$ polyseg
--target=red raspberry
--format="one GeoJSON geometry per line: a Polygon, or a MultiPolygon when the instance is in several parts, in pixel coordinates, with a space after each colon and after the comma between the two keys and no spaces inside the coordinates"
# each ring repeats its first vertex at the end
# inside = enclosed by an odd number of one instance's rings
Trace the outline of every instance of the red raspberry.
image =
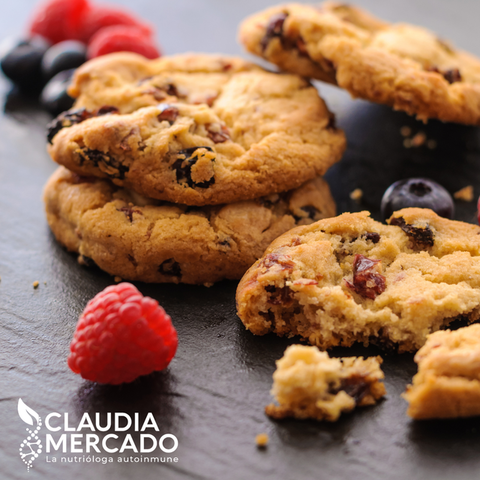
{"type": "Polygon", "coordinates": [[[29,26],[28,31],[31,36],[40,35],[44,37],[54,44],[64,40],[76,38],[74,33],[78,31],[81,18],[90,7],[87,0],[49,0],[39,5],[33,15],[29,26]]]}
{"type": "Polygon", "coordinates": [[[77,34],[77,38],[87,44],[95,33],[102,28],[110,26],[118,25],[135,26],[141,30],[146,37],[152,37],[152,28],[147,24],[138,19],[127,11],[112,7],[106,6],[92,6],[83,16],[77,34]]]}
{"type": "Polygon", "coordinates": [[[106,384],[118,384],[130,382],[140,376],[166,368],[175,354],[178,342],[177,334],[170,318],[156,300],[144,296],[130,283],[122,283],[108,287],[93,298],[87,305],[78,322],[70,348],[68,363],[71,370],[88,380],[106,384]]]}
{"type": "Polygon", "coordinates": [[[138,53],[150,59],[158,58],[161,54],[154,44],[152,39],[145,36],[142,30],[134,26],[117,25],[103,28],[98,31],[92,38],[88,46],[87,55],[88,59],[115,52],[125,51],[138,53]]]}

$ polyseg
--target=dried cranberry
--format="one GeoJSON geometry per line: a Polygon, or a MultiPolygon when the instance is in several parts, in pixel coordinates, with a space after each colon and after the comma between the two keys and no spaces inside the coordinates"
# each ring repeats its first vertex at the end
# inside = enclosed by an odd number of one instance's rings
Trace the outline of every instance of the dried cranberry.
{"type": "Polygon", "coordinates": [[[182,94],[181,96],[177,88],[174,84],[170,83],[163,87],[163,88],[166,93],[170,96],[180,97],[184,97],[183,96],[182,94]]]}
{"type": "Polygon", "coordinates": [[[158,107],[161,111],[161,112],[157,117],[159,121],[167,121],[172,125],[176,120],[179,115],[179,109],[174,106],[167,104],[163,104],[158,107]]]}
{"type": "MultiPolygon", "coordinates": [[[[153,85],[149,86],[146,90],[142,91],[142,94],[151,95],[158,101],[163,101],[169,96],[174,96],[178,98],[185,98],[185,95],[180,94],[176,86],[171,83],[164,85],[153,85]]],[[[151,80],[151,77],[147,77],[139,82],[139,86],[151,80]]]]}
{"type": "Polygon", "coordinates": [[[220,127],[220,131],[215,131],[213,128],[212,124],[206,124],[205,127],[208,132],[207,136],[215,143],[222,143],[230,139],[229,131],[228,131],[227,127],[226,127],[222,125],[220,127]]]}
{"type": "Polygon", "coordinates": [[[293,291],[288,287],[277,288],[275,285],[270,285],[264,288],[269,294],[268,303],[274,305],[283,305],[285,306],[291,304],[293,299],[292,297],[293,291]]]}
{"type": "Polygon", "coordinates": [[[437,66],[434,66],[427,68],[427,71],[438,73],[442,75],[450,84],[462,81],[462,77],[460,72],[459,69],[455,68],[450,69],[442,71],[437,66]]]}
{"type": "Polygon", "coordinates": [[[289,15],[283,12],[278,14],[273,15],[270,19],[266,31],[266,33],[261,42],[261,47],[263,52],[265,51],[268,45],[272,39],[276,37],[281,38],[283,34],[283,26],[285,21],[288,16],[289,15]]]}
{"type": "Polygon", "coordinates": [[[380,240],[380,234],[379,234],[376,232],[367,232],[367,233],[363,235],[364,239],[372,241],[375,244],[379,242],[380,240]]]}
{"type": "Polygon", "coordinates": [[[360,254],[356,254],[353,263],[353,283],[346,281],[347,285],[358,294],[371,299],[375,299],[376,296],[384,292],[386,287],[385,277],[379,273],[381,261],[379,260],[372,260],[360,254]]]}
{"type": "Polygon", "coordinates": [[[152,95],[156,101],[163,101],[167,96],[165,92],[161,89],[155,86],[152,86],[147,89],[142,91],[141,93],[145,95],[152,95]]]}
{"type": "Polygon", "coordinates": [[[364,377],[360,375],[353,375],[346,378],[341,381],[340,389],[346,392],[349,396],[353,397],[357,405],[369,391],[369,384],[366,382],[364,377]]]}
{"type": "Polygon", "coordinates": [[[95,149],[89,149],[85,147],[78,150],[79,158],[79,164],[82,165],[86,162],[90,162],[101,171],[111,178],[124,179],[126,174],[129,170],[129,167],[123,164],[109,154],[95,149]]]}
{"type": "Polygon", "coordinates": [[[264,266],[268,269],[278,265],[282,266],[282,270],[293,270],[295,265],[289,256],[277,253],[272,253],[266,255],[262,262],[264,266]]]}
{"type": "Polygon", "coordinates": [[[460,73],[459,69],[455,68],[444,71],[443,74],[444,78],[451,84],[453,83],[462,81],[462,77],[460,73]]]}
{"type": "Polygon", "coordinates": [[[94,112],[94,116],[100,116],[112,114],[116,114],[120,113],[118,108],[114,106],[104,105],[98,109],[94,112]]]}
{"type": "Polygon", "coordinates": [[[116,210],[123,212],[126,215],[130,222],[134,221],[133,220],[133,215],[134,213],[138,214],[142,214],[142,211],[138,209],[131,206],[126,206],[116,210]]]}
{"type": "Polygon", "coordinates": [[[91,116],[89,111],[84,108],[79,108],[81,109],[70,110],[63,113],[58,116],[51,122],[47,126],[47,140],[51,145],[55,136],[61,129],[69,127],[75,124],[80,123],[91,116]]]}
{"type": "Polygon", "coordinates": [[[390,220],[389,224],[391,225],[398,226],[404,231],[415,244],[420,247],[430,246],[434,246],[434,234],[428,225],[424,227],[419,226],[417,227],[406,223],[403,217],[395,217],[390,220]]]}
{"type": "Polygon", "coordinates": [[[78,258],[78,261],[79,263],[88,267],[97,267],[97,265],[93,259],[84,255],[80,255],[78,258]]]}
{"type": "Polygon", "coordinates": [[[158,269],[159,273],[163,274],[164,275],[177,277],[181,277],[181,268],[179,263],[174,260],[174,258],[171,258],[166,260],[160,265],[158,269]]]}
{"type": "Polygon", "coordinates": [[[191,175],[192,168],[198,160],[198,156],[197,149],[205,149],[213,153],[213,148],[206,146],[197,146],[178,151],[176,154],[179,158],[173,163],[171,168],[175,170],[177,182],[184,180],[187,182],[188,186],[192,188],[196,187],[203,188],[207,188],[215,183],[215,177],[213,176],[208,180],[201,182],[194,182],[191,175]]]}
{"type": "Polygon", "coordinates": [[[119,113],[118,108],[113,106],[103,106],[93,112],[83,108],[81,108],[67,111],[62,113],[47,125],[47,139],[50,144],[52,144],[54,136],[63,128],[67,128],[93,117],[119,113]]]}

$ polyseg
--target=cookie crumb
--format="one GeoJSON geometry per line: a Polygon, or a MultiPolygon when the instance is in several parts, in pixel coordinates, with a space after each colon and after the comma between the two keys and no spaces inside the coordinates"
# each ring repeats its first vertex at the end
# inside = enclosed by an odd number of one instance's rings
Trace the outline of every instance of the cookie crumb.
{"type": "Polygon", "coordinates": [[[362,199],[363,195],[363,193],[362,189],[358,188],[355,188],[350,194],[350,198],[358,202],[362,199]]]}
{"type": "Polygon", "coordinates": [[[33,288],[36,289],[37,289],[39,285],[39,281],[34,281],[33,284],[33,288]]]}
{"type": "Polygon", "coordinates": [[[458,200],[466,202],[471,202],[474,198],[474,194],[473,187],[474,186],[470,185],[465,187],[454,193],[454,198],[458,200]]]}
{"type": "Polygon", "coordinates": [[[427,139],[426,134],[423,132],[418,132],[411,140],[411,145],[416,148],[421,146],[424,145],[427,139]]]}
{"type": "Polygon", "coordinates": [[[122,281],[122,278],[119,276],[115,276],[114,279],[115,282],[118,283],[122,281]]]}
{"type": "Polygon", "coordinates": [[[401,127],[400,132],[403,137],[408,137],[410,136],[412,132],[410,127],[406,126],[402,126],[404,127],[401,127]]]}
{"type": "Polygon", "coordinates": [[[268,434],[264,433],[260,433],[255,437],[255,441],[258,448],[266,448],[268,444],[269,440],[269,438],[268,434]]]}
{"type": "Polygon", "coordinates": [[[432,150],[436,148],[437,147],[437,143],[436,140],[432,139],[431,139],[427,141],[427,148],[431,149],[432,150]]]}

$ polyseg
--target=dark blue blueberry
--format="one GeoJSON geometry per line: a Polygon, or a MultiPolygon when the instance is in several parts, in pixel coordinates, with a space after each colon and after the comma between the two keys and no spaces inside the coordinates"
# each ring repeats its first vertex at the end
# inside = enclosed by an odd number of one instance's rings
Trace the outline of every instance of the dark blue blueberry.
{"type": "Polygon", "coordinates": [[[412,179],[401,180],[394,183],[386,190],[383,196],[381,204],[381,212],[384,219],[388,219],[394,212],[403,208],[413,207],[428,208],[434,211],[440,216],[451,219],[454,215],[454,203],[452,197],[446,189],[432,180],[425,178],[410,178],[412,179]]]}
{"type": "Polygon", "coordinates": [[[1,43],[0,48],[0,65],[4,74],[21,88],[24,90],[40,90],[44,83],[42,78],[41,65],[43,57],[49,46],[48,42],[42,37],[34,37],[30,39],[18,39],[8,38],[1,43]]]}
{"type": "Polygon", "coordinates": [[[67,90],[75,70],[74,68],[69,70],[63,71],[54,76],[46,85],[43,90],[40,99],[42,104],[48,111],[54,115],[56,115],[71,108],[74,102],[73,98],[68,95],[67,90]]]}
{"type": "Polygon", "coordinates": [[[42,72],[45,79],[48,80],[53,77],[59,72],[79,67],[86,61],[86,45],[80,42],[72,40],[68,40],[56,44],[47,50],[43,58],[42,65],[42,72]]]}

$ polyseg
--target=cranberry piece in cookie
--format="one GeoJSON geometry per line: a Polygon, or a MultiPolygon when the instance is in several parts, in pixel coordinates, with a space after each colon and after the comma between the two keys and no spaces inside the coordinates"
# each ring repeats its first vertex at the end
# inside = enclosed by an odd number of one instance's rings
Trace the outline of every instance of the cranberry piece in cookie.
{"type": "Polygon", "coordinates": [[[385,278],[382,274],[381,261],[368,258],[361,254],[357,254],[354,259],[353,268],[353,283],[347,281],[347,286],[357,293],[367,298],[374,299],[380,294],[384,292],[386,287],[385,278]]]}

